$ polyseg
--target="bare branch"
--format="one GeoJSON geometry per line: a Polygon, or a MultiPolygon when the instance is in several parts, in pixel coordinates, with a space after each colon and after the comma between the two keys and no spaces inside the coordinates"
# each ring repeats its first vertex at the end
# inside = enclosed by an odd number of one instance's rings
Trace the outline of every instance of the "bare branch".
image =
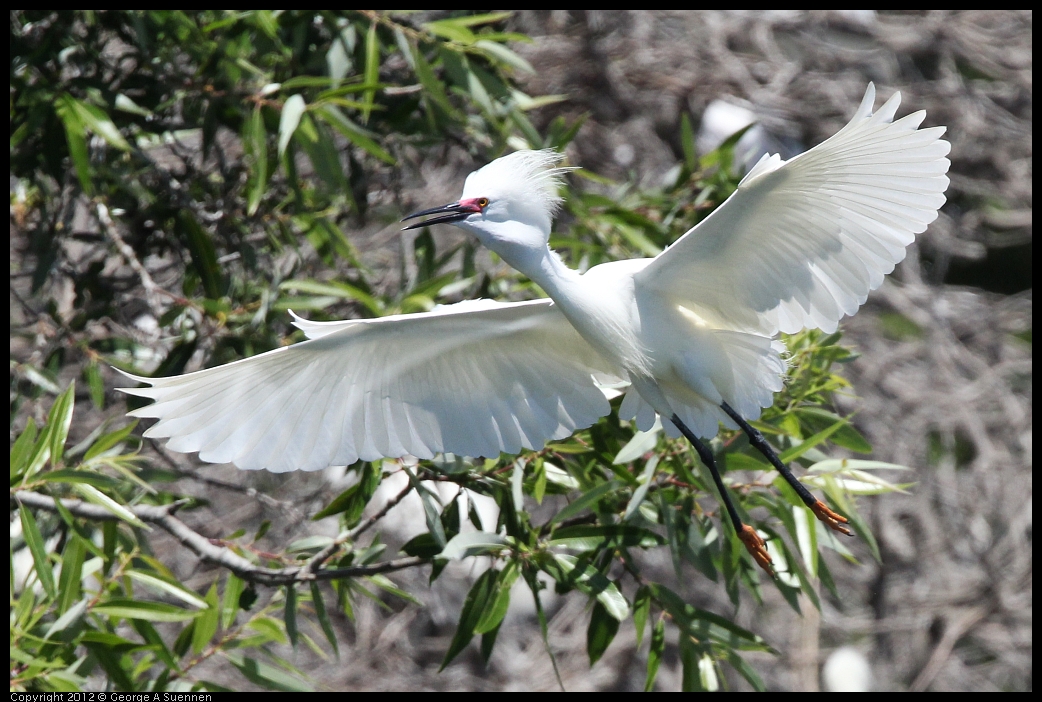
{"type": "MultiPolygon", "coordinates": [[[[183,505],[176,503],[168,506],[124,506],[142,521],[157,525],[169,533],[201,559],[228,569],[244,580],[255,583],[272,586],[316,580],[330,580],[361,577],[426,565],[430,560],[416,557],[407,557],[375,564],[335,569],[309,570],[308,565],[277,569],[257,566],[228,548],[215,545],[212,541],[193,530],[173,514],[183,505]]],[[[27,490],[12,492],[10,497],[12,508],[20,503],[32,508],[58,512],[56,501],[74,515],[95,521],[118,521],[119,517],[103,507],[72,499],[58,498],[27,490]]]]}

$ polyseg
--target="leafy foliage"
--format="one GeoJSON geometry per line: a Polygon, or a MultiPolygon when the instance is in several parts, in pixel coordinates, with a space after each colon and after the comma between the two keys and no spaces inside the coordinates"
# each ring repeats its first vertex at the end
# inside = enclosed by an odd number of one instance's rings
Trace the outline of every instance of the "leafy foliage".
{"type": "MultiPolygon", "coordinates": [[[[76,402],[68,370],[82,374],[94,408],[107,402],[100,366],[151,367],[156,375],[177,374],[200,348],[213,365],[276,347],[288,308],[324,315],[409,313],[467,296],[521,297],[538,293],[513,272],[478,273],[472,244],[441,252],[428,231],[415,238],[411,253],[416,272],[391,291],[377,288],[345,232],[369,218],[393,221],[402,215],[395,201],[372,194],[395,189],[402,164],[419,153],[452,148],[490,159],[510,146],[564,147],[582,124],[554,121],[542,135],[526,114],[559,98],[525,96],[513,82],[514,73],[532,70],[506,43],[526,38],[500,30],[506,14],[464,15],[424,21],[408,14],[365,12],[15,12],[12,16],[11,171],[20,181],[11,206],[27,250],[16,272],[31,280],[24,338],[42,321],[57,329],[40,362],[12,363],[12,416],[54,394],[45,424],[29,419],[11,447],[12,511],[18,510],[22,536],[11,541],[11,558],[29,562],[11,581],[11,689],[72,691],[104,684],[123,691],[222,689],[197,674],[199,663],[220,655],[256,686],[284,690],[310,689],[305,675],[276,653],[276,643],[328,650],[306,632],[319,632],[337,654],[333,606],[351,619],[358,596],[413,598],[380,571],[387,546],[365,534],[380,516],[367,507],[385,475],[403,470],[423,503],[428,531],[403,545],[401,567],[429,566],[433,582],[449,561],[484,556],[493,564],[471,585],[442,668],[480,636],[480,655],[488,662],[518,581],[531,589],[548,654],[552,655],[540,593],[550,581],[558,592],[579,591],[592,603],[587,653],[594,664],[630,618],[649,647],[647,689],[653,689],[670,628],[678,631],[684,689],[718,689],[725,664],[759,690],[763,684],[740,652],[773,650],[761,638],[717,614],[700,609],[641,569],[643,551],[667,550],[678,575],[692,570],[723,587],[737,606],[742,589],[759,601],[765,580],[720,512],[709,474],[686,443],[635,429],[614,411],[591,428],[522,456],[360,463],[349,468],[359,480],[313,517],[339,519],[341,537],[304,539],[275,554],[259,552],[241,530],[225,536],[221,547],[254,566],[218,575],[204,594],[188,589],[151,553],[147,506],[190,510],[194,504],[156,486],[175,477],[148,462],[130,423],[111,432],[103,425],[75,447],[66,448],[76,402]],[[128,325],[143,311],[174,344],[160,360],[128,325]],[[284,585],[254,611],[262,570],[282,568],[284,585]],[[482,524],[470,495],[490,496],[499,508],[496,524],[482,524]],[[442,503],[429,481],[457,484],[459,496],[442,503]],[[167,268],[181,288],[170,292],[148,272],[167,268]],[[67,282],[75,301],[63,311],[58,294],[67,282]],[[116,274],[106,264],[113,252],[128,264],[116,274]],[[298,253],[290,269],[278,264],[285,251],[298,253]],[[91,518],[79,505],[99,507],[107,518],[91,518]],[[331,594],[306,572],[331,580],[331,594]],[[72,227],[85,217],[99,233],[72,227]]],[[[568,194],[567,212],[552,243],[579,267],[658,252],[735,190],[730,141],[699,160],[685,119],[685,159],[659,191],[609,183],[592,174],[568,194]]],[[[827,458],[828,443],[865,454],[871,446],[832,406],[832,395],[848,388],[833,366],[853,359],[835,335],[806,332],[785,339],[791,355],[786,387],[755,425],[777,445],[784,460],[807,467],[807,478],[875,549],[853,497],[901,489],[873,473],[889,464],[827,458]]],[[[854,558],[738,433],[723,431],[711,444],[743,516],[763,533],[780,572],[771,585],[797,610],[801,591],[817,606],[815,581],[833,590],[823,550],[854,558]]]]}

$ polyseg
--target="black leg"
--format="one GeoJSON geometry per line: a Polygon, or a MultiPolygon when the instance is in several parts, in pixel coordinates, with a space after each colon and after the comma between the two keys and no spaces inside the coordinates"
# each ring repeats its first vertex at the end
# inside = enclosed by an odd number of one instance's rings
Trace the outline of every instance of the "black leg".
{"type": "Polygon", "coordinates": [[[672,422],[691,443],[702,461],[710,471],[737,534],[744,544],[756,563],[773,577],[774,572],[771,566],[771,559],[766,550],[764,541],[751,526],[743,524],[718,471],[713,454],[707,445],[703,442],[674,414],[671,418],[672,422]]]}
{"type": "Polygon", "coordinates": [[[848,520],[830,509],[813,495],[795,476],[781,460],[762,434],[752,426],[725,401],[721,407],[739,426],[747,435],[752,445],[763,454],[820,520],[834,530],[849,535],[853,535],[845,525],[848,520]]]}

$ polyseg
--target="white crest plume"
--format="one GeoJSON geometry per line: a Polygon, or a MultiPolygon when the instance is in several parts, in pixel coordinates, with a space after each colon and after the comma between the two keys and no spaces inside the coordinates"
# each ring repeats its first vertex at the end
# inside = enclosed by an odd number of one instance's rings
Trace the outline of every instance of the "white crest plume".
{"type": "Polygon", "coordinates": [[[535,198],[540,206],[552,220],[563,200],[558,191],[563,183],[563,175],[577,167],[557,167],[564,155],[552,149],[538,150],[521,150],[495,160],[469,175],[464,186],[462,198],[487,197],[493,201],[506,198],[519,200],[535,198]]]}

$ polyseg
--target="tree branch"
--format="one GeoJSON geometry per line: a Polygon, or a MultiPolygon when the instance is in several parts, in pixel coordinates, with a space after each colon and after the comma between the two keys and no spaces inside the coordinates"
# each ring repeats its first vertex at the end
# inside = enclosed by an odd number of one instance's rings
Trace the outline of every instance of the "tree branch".
{"type": "MultiPolygon", "coordinates": [[[[406,557],[369,565],[309,570],[306,562],[299,566],[277,569],[257,566],[228,548],[215,545],[212,541],[192,529],[173,514],[183,505],[175,504],[165,506],[124,506],[143,522],[154,524],[165,530],[201,559],[228,569],[244,580],[258,584],[275,586],[298,582],[342,579],[380,574],[429,564],[429,559],[406,557]]],[[[94,521],[120,521],[119,517],[103,507],[77,500],[58,498],[27,490],[13,491],[10,497],[12,509],[20,503],[35,509],[57,512],[56,501],[74,515],[94,521]]]]}

